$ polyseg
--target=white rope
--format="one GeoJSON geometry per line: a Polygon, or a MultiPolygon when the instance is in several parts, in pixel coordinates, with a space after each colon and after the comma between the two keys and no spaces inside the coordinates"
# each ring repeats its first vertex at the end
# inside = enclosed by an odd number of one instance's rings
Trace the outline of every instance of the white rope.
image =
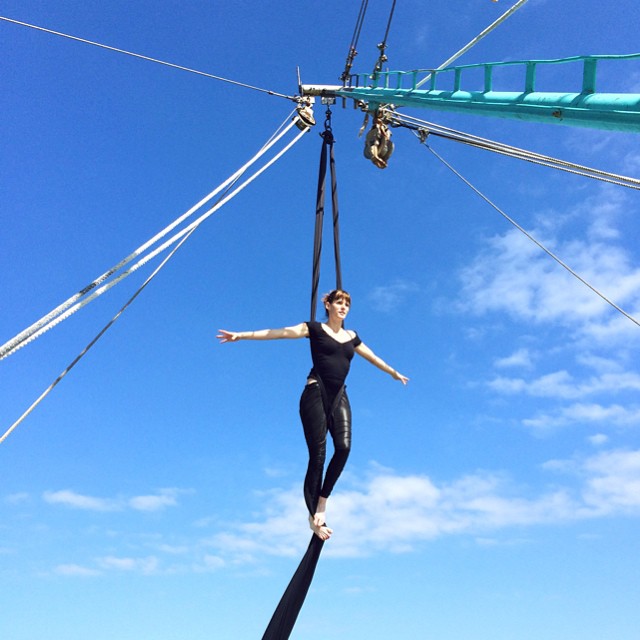
{"type": "MultiPolygon", "coordinates": [[[[258,160],[284,136],[295,124],[295,119],[282,129],[284,122],[253,158],[252,158],[220,185],[161,231],[99,277],[47,314],[0,347],[0,361],[28,342],[32,336],[40,335],[53,326],[52,321],[117,272],[127,264],[139,256],[169,233],[242,175],[246,170],[258,160]]],[[[161,250],[169,246],[165,244],[161,250]]],[[[157,255],[157,250],[151,257],[157,255]]],[[[288,115],[286,122],[292,115],[288,115]]],[[[80,307],[74,307],[75,311],[80,307]]]]}
{"type": "MultiPolygon", "coordinates": [[[[263,166],[238,187],[222,199],[208,211],[186,228],[181,231],[165,244],[166,246],[180,237],[183,238],[118,312],[65,369],[11,426],[7,430],[0,438],[0,444],[20,425],[70,371],[89,350],[115,322],[178,250],[203,222],[260,175],[283,155],[306,133],[310,130],[307,126],[290,142],[263,166]]],[[[134,270],[139,265],[134,265],[130,271],[134,270]]],[[[114,282],[106,287],[113,286],[114,282]]]]}
{"type": "MultiPolygon", "coordinates": [[[[513,6],[466,45],[437,68],[436,71],[439,71],[447,67],[469,50],[495,29],[503,22],[507,19],[527,2],[527,0],[518,0],[513,6]]],[[[433,73],[429,73],[427,76],[417,83],[415,88],[418,88],[427,82],[431,77],[433,73]]]]}
{"type": "Polygon", "coordinates": [[[267,163],[227,196],[222,199],[213,207],[189,225],[177,233],[139,261],[108,283],[99,288],[86,298],[69,308],[65,312],[18,344],[10,353],[16,351],[30,343],[44,333],[69,317],[146,264],[157,255],[184,236],[192,231],[247,186],[278,159],[306,133],[307,129],[300,132],[297,137],[267,163]]]}

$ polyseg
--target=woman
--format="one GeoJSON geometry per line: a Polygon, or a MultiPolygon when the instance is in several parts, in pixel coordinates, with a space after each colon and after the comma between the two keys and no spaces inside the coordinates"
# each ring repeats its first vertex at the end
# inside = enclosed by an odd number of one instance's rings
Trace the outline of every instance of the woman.
{"type": "Polygon", "coordinates": [[[326,526],[325,517],[327,500],[345,465],[350,450],[351,438],[351,411],[344,384],[354,352],[405,385],[409,379],[398,372],[373,353],[360,339],[354,331],[344,329],[344,321],[350,309],[351,297],[346,291],[334,290],[322,299],[328,316],[326,323],[306,322],[290,327],[247,332],[233,332],[220,330],[217,336],[221,343],[234,342],[241,340],[260,340],[309,338],[313,365],[300,401],[300,413],[309,454],[309,462],[304,484],[304,497],[310,516],[310,527],[321,540],[327,540],[333,531],[326,526]],[[323,479],[327,430],[331,434],[334,446],[334,453],[323,479]]]}

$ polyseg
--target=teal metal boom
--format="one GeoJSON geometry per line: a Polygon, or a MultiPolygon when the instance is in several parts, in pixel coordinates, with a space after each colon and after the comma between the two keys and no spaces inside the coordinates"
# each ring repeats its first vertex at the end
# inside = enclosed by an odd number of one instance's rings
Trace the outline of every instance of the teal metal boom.
{"type": "Polygon", "coordinates": [[[516,61],[477,64],[445,68],[441,70],[390,71],[352,76],[350,85],[339,87],[302,87],[304,95],[329,95],[347,97],[366,104],[371,111],[382,105],[408,106],[505,118],[511,118],[602,129],[632,132],[640,132],[640,93],[597,93],[596,88],[597,65],[600,60],[640,60],[640,54],[629,55],[587,56],[548,60],[516,61]],[[582,84],[579,92],[544,92],[536,90],[537,71],[541,66],[571,63],[582,64],[582,84]],[[506,66],[519,66],[524,69],[522,91],[510,92],[494,90],[494,69],[506,66]],[[481,68],[483,76],[482,91],[464,90],[463,80],[470,70],[481,68]],[[438,89],[438,82],[445,75],[453,76],[453,87],[448,90],[438,89]]]}

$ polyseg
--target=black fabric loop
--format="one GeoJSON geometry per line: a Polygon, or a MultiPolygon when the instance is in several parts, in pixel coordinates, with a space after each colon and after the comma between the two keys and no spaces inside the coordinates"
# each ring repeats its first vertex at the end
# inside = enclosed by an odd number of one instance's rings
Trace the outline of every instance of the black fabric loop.
{"type": "Polygon", "coordinates": [[[334,254],[336,282],[335,289],[342,289],[342,281],[339,234],[339,212],[337,190],[337,177],[334,153],[334,139],[330,124],[330,112],[328,112],[325,131],[320,134],[323,140],[321,152],[317,192],[314,237],[310,320],[315,322],[318,301],[317,299],[320,276],[323,224],[324,220],[327,165],[327,155],[329,155],[329,161],[331,180],[331,185],[333,220],[334,254]],[[329,154],[326,153],[329,147],[329,154]]]}
{"type": "Polygon", "coordinates": [[[342,289],[342,280],[340,250],[339,215],[337,184],[337,179],[333,141],[333,135],[330,147],[330,165],[331,179],[332,199],[334,243],[334,253],[336,284],[336,289],[342,289]]]}

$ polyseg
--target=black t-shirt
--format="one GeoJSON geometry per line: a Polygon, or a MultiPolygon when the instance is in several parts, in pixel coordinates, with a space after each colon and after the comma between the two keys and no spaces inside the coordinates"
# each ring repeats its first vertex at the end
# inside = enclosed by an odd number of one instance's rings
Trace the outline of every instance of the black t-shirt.
{"type": "Polygon", "coordinates": [[[314,378],[314,372],[321,378],[329,397],[333,398],[344,383],[350,368],[350,363],[354,355],[356,347],[362,343],[358,335],[346,342],[339,342],[323,329],[322,324],[318,322],[307,322],[313,366],[309,376],[314,378]]]}

